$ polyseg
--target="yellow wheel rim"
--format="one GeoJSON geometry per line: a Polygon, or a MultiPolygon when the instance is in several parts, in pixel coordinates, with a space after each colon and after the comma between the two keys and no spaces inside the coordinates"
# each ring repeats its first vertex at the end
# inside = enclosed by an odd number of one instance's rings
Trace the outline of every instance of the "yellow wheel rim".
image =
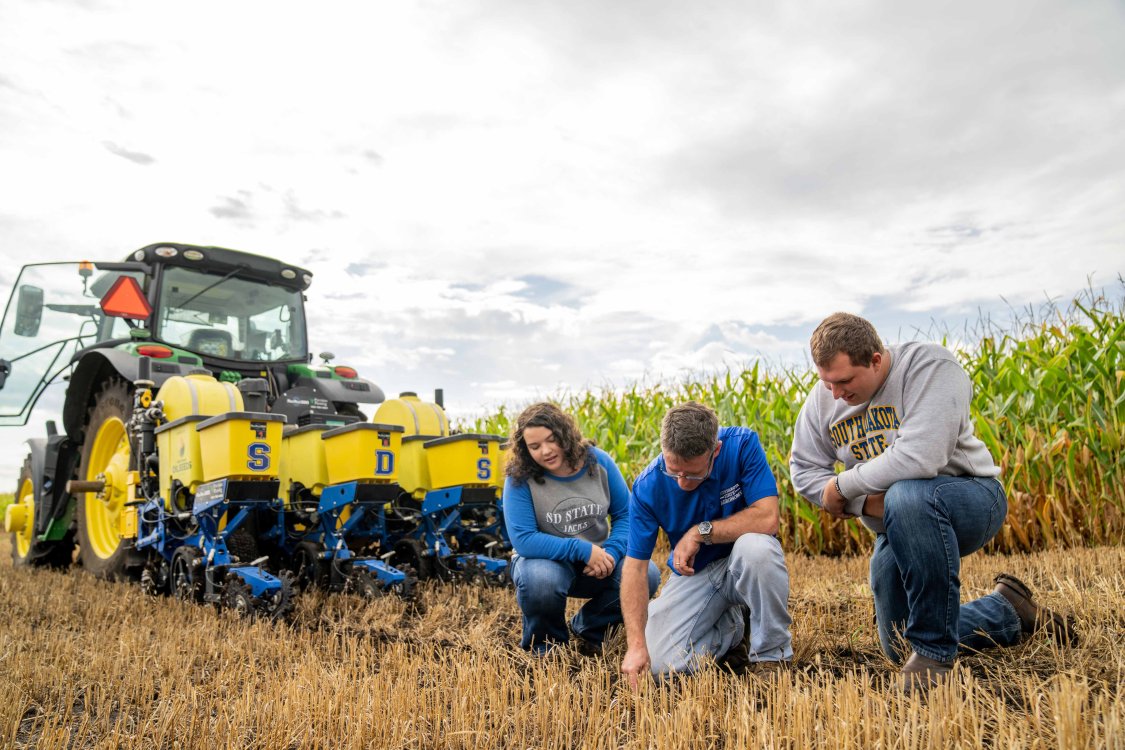
{"type": "Polygon", "coordinates": [[[105,486],[101,493],[86,493],[84,503],[86,531],[91,550],[101,559],[108,559],[116,552],[121,542],[119,523],[126,499],[126,481],[130,457],[130,447],[124,423],[118,418],[113,417],[105,420],[98,429],[91,449],[86,480],[104,480],[105,486]]]}
{"type": "Polygon", "coordinates": [[[20,485],[18,496],[15,501],[26,509],[23,527],[18,531],[14,532],[14,539],[19,557],[25,558],[30,554],[34,533],[34,490],[31,478],[27,476],[20,485]]]}

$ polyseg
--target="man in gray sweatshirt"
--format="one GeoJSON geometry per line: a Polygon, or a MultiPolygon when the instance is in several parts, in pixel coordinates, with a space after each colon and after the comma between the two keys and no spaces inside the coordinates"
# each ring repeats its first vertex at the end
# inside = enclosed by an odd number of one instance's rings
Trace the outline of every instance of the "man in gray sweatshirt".
{"type": "Polygon", "coordinates": [[[811,391],[796,423],[790,466],[796,491],[837,519],[857,517],[877,535],[869,570],[881,648],[896,664],[903,661],[898,635],[903,636],[911,652],[902,667],[904,690],[925,688],[946,678],[960,646],[973,649],[1012,645],[1041,627],[1061,642],[1074,642],[1073,623],[1036,605],[1027,586],[1009,574],[998,575],[993,593],[960,605],[960,558],[982,547],[1000,530],[1008,509],[998,469],[987,447],[974,434],[970,412],[971,382],[953,355],[940,345],[912,342],[885,348],[871,323],[857,316],[838,312],[822,321],[811,337],[811,351],[822,385],[811,391]]]}

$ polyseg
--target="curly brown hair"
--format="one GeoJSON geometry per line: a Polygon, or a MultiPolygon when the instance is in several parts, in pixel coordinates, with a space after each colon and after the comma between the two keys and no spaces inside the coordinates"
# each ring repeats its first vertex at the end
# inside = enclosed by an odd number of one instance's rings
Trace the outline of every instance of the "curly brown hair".
{"type": "Polygon", "coordinates": [[[552,432],[563,453],[566,463],[572,467],[587,467],[592,473],[594,460],[593,453],[587,449],[593,444],[584,439],[575,419],[551,402],[539,402],[524,409],[513,422],[509,440],[509,455],[506,468],[506,475],[518,483],[526,483],[529,478],[540,484],[544,483],[545,471],[531,456],[524,439],[525,429],[532,427],[544,427],[552,432]]]}

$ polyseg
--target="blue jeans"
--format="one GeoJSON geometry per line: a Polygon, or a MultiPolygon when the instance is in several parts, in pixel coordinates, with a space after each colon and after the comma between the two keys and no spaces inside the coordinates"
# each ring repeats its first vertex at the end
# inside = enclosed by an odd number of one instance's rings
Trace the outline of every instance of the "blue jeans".
{"type": "MultiPolygon", "coordinates": [[[[620,600],[620,583],[622,566],[620,560],[611,576],[601,579],[583,574],[584,564],[538,558],[526,558],[513,554],[510,571],[516,590],[516,598],[523,615],[522,648],[543,654],[555,645],[569,641],[565,612],[568,597],[589,599],[570,621],[570,627],[576,635],[596,646],[601,646],[608,626],[622,623],[620,600]]],[[[649,596],[654,595],[660,583],[660,574],[655,564],[650,561],[648,572],[649,596]]]]}
{"type": "Polygon", "coordinates": [[[939,476],[932,479],[898,481],[886,493],[884,507],[885,534],[878,534],[869,569],[880,643],[885,654],[898,664],[904,657],[895,633],[903,634],[913,651],[937,661],[950,662],[957,656],[959,646],[976,650],[998,645],[1005,646],[1018,642],[1021,633],[1019,617],[1007,599],[995,592],[968,603],[960,604],[960,558],[978,550],[1000,530],[1008,509],[1002,485],[993,478],[939,476]]]}

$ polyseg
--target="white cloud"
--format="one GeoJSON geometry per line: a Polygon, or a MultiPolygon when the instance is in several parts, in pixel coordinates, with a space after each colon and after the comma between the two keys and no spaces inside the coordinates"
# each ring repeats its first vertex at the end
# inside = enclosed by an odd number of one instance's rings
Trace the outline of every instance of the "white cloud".
{"type": "Polygon", "coordinates": [[[1125,113],[1125,28],[1113,4],[1044,0],[923,6],[890,2],[749,4],[723,0],[690,7],[674,2],[461,2],[310,5],[200,2],[170,18],[164,5],[131,1],[69,4],[13,0],[0,7],[0,254],[9,267],[29,259],[118,258],[151,241],[174,240],[232,247],[306,264],[316,275],[309,303],[313,351],[332,350],[392,392],[445,387],[451,412],[637,378],[739,364],[759,356],[800,363],[810,327],[832,309],[866,311],[893,327],[1031,301],[1113,281],[1123,269],[1125,148],[1118,132],[1125,113]]]}

